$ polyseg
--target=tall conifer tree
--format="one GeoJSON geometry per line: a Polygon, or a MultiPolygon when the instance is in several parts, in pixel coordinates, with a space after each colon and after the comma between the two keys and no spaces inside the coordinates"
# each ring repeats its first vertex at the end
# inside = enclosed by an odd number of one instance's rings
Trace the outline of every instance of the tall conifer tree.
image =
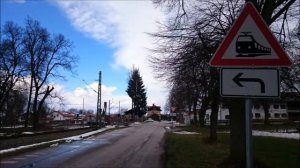
{"type": "Polygon", "coordinates": [[[135,68],[134,67],[130,73],[128,84],[128,87],[126,91],[129,96],[132,100],[132,112],[134,116],[138,116],[141,117],[146,113],[147,107],[147,102],[146,91],[142,78],[138,69],[135,68]]]}

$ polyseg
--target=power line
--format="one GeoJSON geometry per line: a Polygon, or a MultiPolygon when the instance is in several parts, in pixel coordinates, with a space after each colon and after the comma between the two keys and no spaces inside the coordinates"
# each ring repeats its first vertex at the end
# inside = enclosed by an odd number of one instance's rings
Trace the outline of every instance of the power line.
{"type": "Polygon", "coordinates": [[[83,78],[82,80],[86,85],[88,87],[96,93],[98,94],[98,92],[91,87],[83,78]]]}

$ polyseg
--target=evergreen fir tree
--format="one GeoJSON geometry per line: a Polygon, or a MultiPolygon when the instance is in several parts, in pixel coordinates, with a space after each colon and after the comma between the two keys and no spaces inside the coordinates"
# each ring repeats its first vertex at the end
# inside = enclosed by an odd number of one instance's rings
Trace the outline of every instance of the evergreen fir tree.
{"type": "Polygon", "coordinates": [[[132,100],[132,110],[131,110],[134,116],[138,116],[141,117],[146,113],[147,109],[147,102],[146,91],[145,87],[143,83],[142,77],[141,77],[138,69],[133,68],[131,72],[130,73],[128,84],[128,87],[126,91],[129,96],[132,100]]]}

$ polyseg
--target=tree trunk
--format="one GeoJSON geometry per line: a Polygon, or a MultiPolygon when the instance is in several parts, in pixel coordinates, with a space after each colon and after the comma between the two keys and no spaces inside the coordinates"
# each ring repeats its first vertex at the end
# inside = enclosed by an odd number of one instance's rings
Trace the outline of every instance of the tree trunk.
{"type": "Polygon", "coordinates": [[[31,104],[32,89],[33,87],[33,77],[31,77],[29,92],[29,96],[27,105],[27,109],[25,115],[24,127],[27,128],[28,126],[29,120],[29,116],[31,104]]]}
{"type": "Polygon", "coordinates": [[[233,98],[235,99],[230,99],[230,102],[228,103],[230,115],[230,160],[234,162],[237,166],[238,167],[243,167],[245,164],[246,153],[245,142],[245,100],[243,99],[237,99],[233,98]]]}
{"type": "Polygon", "coordinates": [[[206,111],[208,107],[208,98],[206,97],[205,96],[202,100],[201,109],[200,107],[199,115],[199,119],[200,127],[204,127],[205,123],[205,117],[206,111]]]}
{"type": "Polygon", "coordinates": [[[38,129],[39,123],[39,112],[37,108],[38,100],[38,90],[40,89],[36,89],[35,91],[35,95],[34,95],[32,108],[33,114],[33,129],[36,130],[38,129]]]}
{"type": "MultiPolygon", "coordinates": [[[[188,114],[190,115],[192,112],[192,106],[189,100],[188,105],[188,114]]],[[[195,122],[194,118],[195,120],[195,116],[194,116],[191,122],[191,123],[193,126],[195,122]]]]}
{"type": "Polygon", "coordinates": [[[194,99],[193,111],[194,117],[194,125],[197,125],[198,121],[197,114],[197,99],[194,99]]]}
{"type": "Polygon", "coordinates": [[[212,99],[211,108],[210,125],[210,142],[212,142],[212,143],[217,141],[217,128],[218,120],[219,104],[220,98],[219,93],[219,89],[218,85],[215,85],[213,91],[212,89],[211,101],[212,99]]]}
{"type": "Polygon", "coordinates": [[[212,143],[217,141],[217,127],[218,117],[219,105],[219,101],[217,95],[213,100],[211,106],[211,111],[210,122],[211,120],[210,125],[210,142],[212,143]]]}

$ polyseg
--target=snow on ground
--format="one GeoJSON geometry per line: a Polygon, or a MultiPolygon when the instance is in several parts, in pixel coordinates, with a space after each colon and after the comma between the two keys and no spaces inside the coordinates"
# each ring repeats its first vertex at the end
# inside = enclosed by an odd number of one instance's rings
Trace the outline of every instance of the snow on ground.
{"type": "Polygon", "coordinates": [[[95,134],[102,132],[109,129],[115,128],[115,126],[108,126],[105,128],[94,131],[86,133],[79,135],[66,138],[64,138],[64,140],[69,141],[74,141],[83,139],[95,134]]]}
{"type": "Polygon", "coordinates": [[[20,150],[27,149],[33,147],[35,147],[47,144],[51,144],[55,143],[56,144],[50,146],[57,146],[59,142],[63,142],[64,141],[68,143],[69,143],[76,140],[80,140],[84,138],[86,138],[95,134],[96,134],[100,133],[109,129],[115,128],[115,126],[106,126],[108,127],[104,128],[94,131],[86,133],[79,135],[66,138],[58,139],[50,141],[38,143],[33,144],[29,145],[21,146],[13,148],[8,149],[0,150],[0,155],[5,154],[10,152],[14,152],[20,150]]]}
{"type": "Polygon", "coordinates": [[[200,134],[196,132],[195,132],[181,131],[177,131],[179,132],[174,132],[172,133],[179,134],[189,135],[194,134],[200,134]]]}
{"type": "MultiPolygon", "coordinates": [[[[294,139],[299,139],[300,141],[300,133],[295,133],[279,132],[271,132],[263,131],[253,130],[252,133],[253,136],[258,136],[273,137],[281,138],[294,139]]],[[[217,132],[220,133],[230,133],[230,131],[223,131],[221,132],[217,132]]]]}
{"type": "Polygon", "coordinates": [[[259,136],[274,137],[282,138],[295,139],[300,139],[300,133],[287,133],[277,132],[273,132],[261,131],[253,130],[252,134],[255,136],[259,136]]]}
{"type": "Polygon", "coordinates": [[[55,140],[44,142],[34,144],[22,146],[17,147],[8,149],[0,150],[0,155],[5,154],[10,152],[14,152],[20,150],[27,149],[33,147],[39,146],[41,145],[53,143],[62,141],[62,139],[59,139],[55,140]]]}
{"type": "Polygon", "coordinates": [[[22,134],[24,134],[31,135],[35,133],[33,132],[22,132],[22,134]]]}

